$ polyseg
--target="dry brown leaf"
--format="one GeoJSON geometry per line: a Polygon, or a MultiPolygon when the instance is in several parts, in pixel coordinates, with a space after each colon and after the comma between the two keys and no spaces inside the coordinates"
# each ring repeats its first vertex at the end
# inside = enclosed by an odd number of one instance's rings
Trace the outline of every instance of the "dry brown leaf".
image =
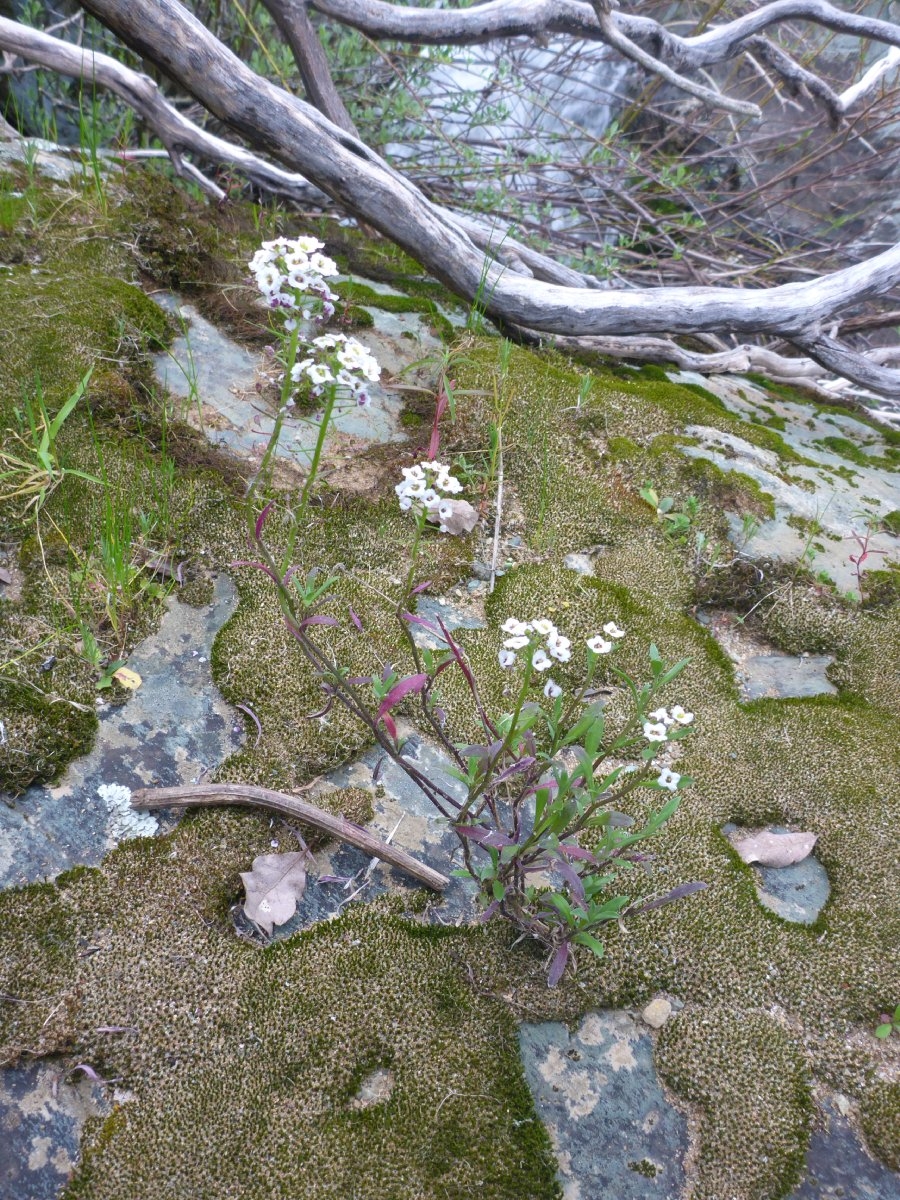
{"type": "Polygon", "coordinates": [[[274,926],[286,923],[296,912],[297,903],[303,896],[306,885],[305,854],[301,852],[263,855],[254,858],[251,871],[240,873],[246,892],[244,907],[245,914],[264,929],[266,933],[271,934],[274,926]]]}
{"type": "Polygon", "coordinates": [[[449,516],[439,516],[436,509],[428,512],[428,520],[434,523],[439,523],[444,531],[453,535],[458,535],[471,532],[479,520],[478,512],[471,504],[462,500],[446,500],[442,499],[441,506],[448,505],[453,509],[449,516]]]}
{"type": "Polygon", "coordinates": [[[763,866],[784,867],[802,861],[812,852],[818,836],[810,832],[798,832],[779,834],[767,830],[751,836],[735,840],[733,844],[738,854],[745,863],[758,863],[763,866]]]}

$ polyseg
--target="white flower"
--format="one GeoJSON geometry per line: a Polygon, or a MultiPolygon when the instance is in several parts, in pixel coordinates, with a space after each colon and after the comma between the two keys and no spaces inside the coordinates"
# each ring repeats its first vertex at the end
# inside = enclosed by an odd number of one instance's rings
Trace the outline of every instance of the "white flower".
{"type": "Polygon", "coordinates": [[[409,480],[424,480],[425,476],[422,467],[416,464],[415,466],[401,469],[404,477],[409,480]]]}
{"type": "Polygon", "coordinates": [[[311,254],[310,259],[310,268],[318,274],[325,277],[335,276],[339,273],[336,263],[325,255],[316,252],[311,254]]]}
{"type": "Polygon", "coordinates": [[[669,715],[668,711],[663,707],[647,714],[652,721],[659,722],[667,726],[671,725],[673,723],[673,719],[669,715]]]}
{"type": "Polygon", "coordinates": [[[532,622],[533,630],[543,637],[553,636],[557,633],[556,626],[548,619],[544,618],[540,618],[532,622]]]}
{"type": "Polygon", "coordinates": [[[250,270],[255,274],[263,267],[273,263],[275,258],[270,252],[264,249],[260,249],[255,252],[249,263],[250,270]]]}
{"type": "Polygon", "coordinates": [[[648,741],[665,741],[667,737],[667,732],[666,725],[661,722],[658,723],[644,722],[643,727],[643,734],[648,741]]]}
{"type": "Polygon", "coordinates": [[[324,243],[312,236],[307,235],[299,237],[288,243],[288,253],[292,253],[308,255],[313,253],[318,250],[324,248],[324,243]]]}
{"type": "Polygon", "coordinates": [[[562,688],[551,679],[548,680],[544,687],[543,694],[549,698],[554,699],[562,694],[562,688]]]}
{"type": "Polygon", "coordinates": [[[625,637],[625,631],[618,628],[614,622],[610,622],[603,626],[603,631],[609,638],[618,639],[625,637]]]}
{"type": "Polygon", "coordinates": [[[261,266],[256,273],[257,284],[260,290],[266,295],[270,297],[279,290],[283,279],[282,275],[274,265],[270,264],[261,266]]]}
{"type": "Polygon", "coordinates": [[[562,638],[547,644],[550,654],[560,662],[567,662],[571,657],[571,652],[569,648],[569,640],[562,638]]]}
{"type": "Polygon", "coordinates": [[[552,667],[552,661],[542,649],[538,649],[535,653],[532,660],[532,667],[538,671],[543,671],[552,667]]]}
{"type": "MultiPolygon", "coordinates": [[[[445,522],[453,516],[454,508],[451,502],[445,500],[438,502],[437,509],[437,514],[441,522],[445,522]]],[[[444,530],[442,524],[442,532],[444,530]]]]}
{"type": "Polygon", "coordinates": [[[507,648],[513,650],[524,648],[529,644],[529,638],[525,635],[516,635],[505,640],[503,645],[507,648]]]}
{"type": "Polygon", "coordinates": [[[408,511],[412,506],[412,499],[406,495],[401,495],[399,501],[399,506],[401,511],[408,511]]]}
{"type": "Polygon", "coordinates": [[[306,374],[313,384],[317,385],[334,380],[333,379],[332,371],[327,365],[314,363],[306,368],[306,374]]]}
{"type": "Polygon", "coordinates": [[[439,503],[440,499],[437,492],[432,488],[427,488],[422,494],[421,499],[423,504],[430,509],[434,507],[439,503]]]}
{"type": "Polygon", "coordinates": [[[514,618],[509,618],[501,627],[502,632],[516,636],[520,636],[528,632],[530,625],[514,618]]]}
{"type": "Polygon", "coordinates": [[[457,478],[444,471],[438,474],[435,485],[439,490],[453,494],[457,494],[463,490],[463,486],[457,478]]]}
{"type": "Polygon", "coordinates": [[[694,716],[692,712],[686,712],[681,705],[674,705],[671,710],[671,719],[681,725],[687,725],[693,722],[694,716]]]}
{"type": "Polygon", "coordinates": [[[660,774],[657,781],[661,787],[665,788],[673,792],[677,790],[681,776],[666,767],[660,774]]]}
{"type": "Polygon", "coordinates": [[[498,653],[498,660],[501,666],[505,669],[511,668],[516,663],[516,655],[512,649],[501,649],[498,653]]]}
{"type": "Polygon", "coordinates": [[[588,649],[597,654],[606,654],[612,651],[613,647],[612,642],[607,641],[598,635],[586,641],[588,649]]]}

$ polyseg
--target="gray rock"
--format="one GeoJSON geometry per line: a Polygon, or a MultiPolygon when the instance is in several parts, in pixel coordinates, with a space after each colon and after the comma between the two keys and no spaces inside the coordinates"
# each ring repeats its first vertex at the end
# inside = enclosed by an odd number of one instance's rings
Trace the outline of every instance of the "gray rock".
{"type": "Polygon", "coordinates": [[[900,1200],[900,1176],[870,1156],[850,1122],[840,1112],[839,1097],[822,1103],[818,1121],[812,1135],[806,1157],[804,1178],[788,1200],[900,1200]]]}
{"type": "Polygon", "coordinates": [[[526,1078],[556,1151],[559,1166],[558,1177],[565,1197],[593,1200],[608,1197],[618,1200],[676,1200],[682,1194],[685,1180],[684,1161],[688,1143],[686,1118],[668,1103],[658,1080],[652,1058],[653,1043],[650,1034],[624,1012],[609,1011],[588,1013],[573,1034],[562,1023],[524,1024],[518,1034],[526,1078]]]}
{"type": "Polygon", "coordinates": [[[218,577],[213,604],[203,608],[189,607],[172,598],[158,631],[138,646],[127,663],[144,681],[123,706],[105,708],[101,716],[96,742],[90,753],[72,763],[56,787],[34,786],[9,804],[0,803],[0,886],[18,885],[55,876],[76,864],[96,865],[121,838],[154,830],[155,817],[145,824],[129,822],[110,787],[172,786],[196,781],[201,773],[217,765],[241,744],[240,725],[236,734],[233,715],[212,682],[209,655],[215,634],[237,607],[236,589],[225,576],[218,577]]]}
{"type": "Polygon", "coordinates": [[[825,867],[811,854],[800,863],[781,868],[753,866],[759,900],[766,907],[788,921],[805,925],[814,923],[828,900],[830,893],[830,884],[825,867]]]}

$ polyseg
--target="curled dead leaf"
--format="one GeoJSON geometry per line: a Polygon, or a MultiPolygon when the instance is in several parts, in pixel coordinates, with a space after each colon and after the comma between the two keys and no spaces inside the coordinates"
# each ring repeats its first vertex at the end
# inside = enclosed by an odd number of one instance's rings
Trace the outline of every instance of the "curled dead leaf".
{"type": "Polygon", "coordinates": [[[428,520],[434,523],[440,524],[443,530],[452,535],[459,535],[471,532],[479,521],[478,511],[466,501],[450,499],[442,501],[441,508],[445,510],[443,515],[439,517],[437,509],[428,512],[428,520]],[[447,505],[451,511],[447,514],[447,505]]]}
{"type": "Polygon", "coordinates": [[[267,934],[271,934],[275,925],[283,925],[295,914],[298,902],[303,896],[306,885],[306,855],[302,852],[262,855],[254,858],[251,871],[240,873],[246,892],[244,908],[247,917],[263,928],[267,934]]]}
{"type": "Polygon", "coordinates": [[[781,834],[766,830],[754,835],[733,840],[733,846],[744,863],[757,863],[763,866],[784,867],[800,862],[812,852],[818,836],[810,832],[792,832],[781,834]]]}

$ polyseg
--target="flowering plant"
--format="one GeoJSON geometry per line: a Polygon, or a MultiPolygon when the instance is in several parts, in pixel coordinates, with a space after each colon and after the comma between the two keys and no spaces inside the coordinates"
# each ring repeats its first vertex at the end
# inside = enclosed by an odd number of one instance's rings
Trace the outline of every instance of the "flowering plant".
{"type": "Polygon", "coordinates": [[[304,513],[318,470],[328,430],[342,397],[353,406],[367,406],[371,400],[370,385],[380,378],[381,368],[373,354],[357,339],[336,333],[313,334],[307,327],[325,324],[334,314],[339,297],[327,281],[339,274],[336,263],[321,252],[325,244],[310,235],[289,240],[283,237],[264,242],[248,263],[256,283],[273,315],[272,331],[279,346],[273,351],[282,368],[280,405],[258,474],[249,491],[252,497],[260,480],[265,479],[278,444],[286,414],[295,407],[297,394],[302,389],[323,404],[318,419],[318,434],[296,515],[304,513]]]}
{"type": "MultiPolygon", "coordinates": [[[[262,542],[263,514],[256,531],[265,570],[278,587],[287,626],[316,671],[327,698],[321,717],[338,700],[363,721],[386,754],[418,785],[460,838],[465,868],[455,873],[475,880],[483,905],[483,920],[499,915],[550,951],[549,983],[556,984],[579,946],[601,956],[604,947],[597,934],[606,923],[653,909],[706,886],[699,883],[684,884],[646,903],[632,903],[627,896],[607,894],[622,873],[650,860],[634,847],[658,831],[678,808],[680,791],[692,782],[667,763],[674,744],[692,733],[693,715],[679,705],[653,708],[659,694],[686,667],[686,659],[667,667],[655,646],[650,647],[650,679],[642,684],[612,667],[631,710],[610,720],[594,688],[599,665],[627,636],[612,619],[583,644],[585,667],[579,685],[567,688],[548,674],[555,666],[571,672],[572,643],[548,617],[504,621],[499,666],[518,675],[512,711],[491,716],[464,651],[440,619],[431,621],[414,613],[415,599],[429,584],[414,585],[416,554],[430,515],[445,525],[440,506],[455,500],[461,487],[444,464],[428,461],[406,469],[396,489],[402,510],[415,513],[416,531],[408,574],[396,610],[415,668],[406,674],[390,663],[373,676],[356,676],[316,641],[316,628],[340,623],[321,610],[333,581],[279,570],[262,542]],[[406,759],[394,714],[402,702],[410,702],[451,761],[451,774],[464,785],[465,799],[406,759]],[[485,737],[477,745],[453,741],[440,700],[441,675],[448,669],[460,670],[485,737]],[[673,794],[641,827],[618,808],[638,787],[673,794]],[[419,648],[411,632],[421,626],[437,638],[440,649],[419,648]]],[[[351,608],[350,620],[363,633],[363,622],[351,608]]]]}

